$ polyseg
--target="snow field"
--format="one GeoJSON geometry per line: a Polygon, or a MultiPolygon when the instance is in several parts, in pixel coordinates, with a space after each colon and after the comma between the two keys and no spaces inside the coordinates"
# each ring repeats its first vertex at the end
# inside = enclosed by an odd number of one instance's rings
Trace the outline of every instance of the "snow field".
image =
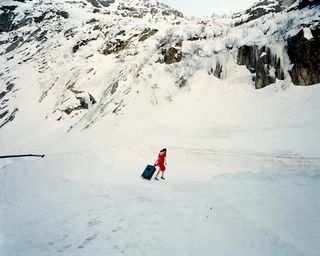
{"type": "MultiPolygon", "coordinates": [[[[254,170],[252,165],[245,171],[225,171],[232,168],[232,152],[219,152],[225,159],[225,166],[213,159],[202,160],[207,153],[175,148],[168,152],[167,181],[144,180],[139,177],[146,164],[150,163],[152,146],[144,147],[136,145],[131,147],[119,147],[108,151],[61,154],[50,154],[43,159],[31,160],[17,160],[0,169],[1,189],[0,193],[1,207],[0,236],[2,240],[0,249],[1,255],[97,255],[105,254],[116,255],[161,255],[165,254],[184,255],[246,255],[250,254],[267,255],[316,255],[319,250],[318,235],[320,224],[318,217],[320,212],[319,159],[314,159],[314,165],[307,166],[302,170],[297,165],[283,164],[283,170],[267,171],[254,170]],[[132,148],[138,148],[140,153],[133,153],[132,148]]],[[[251,158],[249,162],[266,162],[266,155],[259,158],[251,158]]],[[[239,152],[234,155],[241,159],[239,152]]]]}

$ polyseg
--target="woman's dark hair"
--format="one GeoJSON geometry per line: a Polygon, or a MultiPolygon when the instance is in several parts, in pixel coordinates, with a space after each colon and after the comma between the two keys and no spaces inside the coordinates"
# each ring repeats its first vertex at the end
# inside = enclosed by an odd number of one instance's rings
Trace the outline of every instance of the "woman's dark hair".
{"type": "Polygon", "coordinates": [[[161,152],[166,152],[168,150],[165,148],[160,151],[161,152]]]}

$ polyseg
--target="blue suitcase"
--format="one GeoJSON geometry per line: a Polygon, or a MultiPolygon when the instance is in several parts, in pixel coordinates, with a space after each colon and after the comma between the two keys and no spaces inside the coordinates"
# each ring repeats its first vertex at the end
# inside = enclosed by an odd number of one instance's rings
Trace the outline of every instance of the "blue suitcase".
{"type": "Polygon", "coordinates": [[[142,177],[145,179],[151,180],[152,177],[156,170],[156,168],[155,167],[151,165],[147,165],[147,166],[141,176],[142,177]]]}

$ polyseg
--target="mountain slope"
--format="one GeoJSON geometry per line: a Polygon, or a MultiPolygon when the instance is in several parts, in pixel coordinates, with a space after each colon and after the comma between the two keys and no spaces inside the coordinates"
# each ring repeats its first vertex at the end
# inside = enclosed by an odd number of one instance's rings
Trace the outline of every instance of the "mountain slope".
{"type": "MultiPolygon", "coordinates": [[[[30,134],[37,125],[43,131],[58,131],[62,133],[90,128],[100,120],[107,122],[118,122],[141,115],[147,109],[156,110],[155,106],[173,105],[171,111],[175,112],[176,98],[196,89],[197,85],[207,82],[213,86],[241,85],[249,94],[244,93],[242,97],[250,97],[252,88],[262,88],[269,85],[274,85],[281,90],[292,86],[292,82],[304,85],[317,83],[320,78],[317,74],[319,53],[317,47],[319,40],[319,6],[313,4],[301,9],[294,7],[299,6],[298,2],[286,9],[288,2],[280,3],[284,10],[278,13],[267,13],[254,20],[248,20],[239,26],[234,26],[247,15],[246,11],[237,18],[226,17],[209,20],[202,20],[185,17],[179,12],[155,1],[53,1],[48,0],[37,2],[33,1],[19,2],[9,0],[1,4],[2,19],[7,21],[2,33],[3,39],[0,46],[1,56],[1,100],[0,125],[6,140],[15,134],[22,134],[20,130],[22,124],[30,134]],[[295,55],[303,49],[305,55],[295,55]]],[[[275,1],[261,1],[250,9],[258,7],[268,9],[275,1]]],[[[198,93],[200,98],[207,94],[210,87],[198,93]]],[[[199,101],[199,109],[208,110],[199,101]]],[[[195,113],[191,118],[196,120],[199,113],[195,113]]]]}

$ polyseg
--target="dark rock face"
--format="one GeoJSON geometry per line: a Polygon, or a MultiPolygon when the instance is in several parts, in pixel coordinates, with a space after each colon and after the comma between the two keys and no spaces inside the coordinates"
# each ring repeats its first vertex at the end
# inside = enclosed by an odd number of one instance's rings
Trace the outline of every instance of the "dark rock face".
{"type": "Polygon", "coordinates": [[[0,6],[0,10],[3,11],[0,15],[0,33],[3,32],[8,32],[12,30],[12,24],[14,19],[16,15],[14,12],[16,6],[2,6],[1,8],[0,6]]]}
{"type": "Polygon", "coordinates": [[[9,82],[6,84],[6,91],[4,91],[0,92],[0,99],[4,98],[13,88],[14,86],[14,84],[9,82]]]}
{"type": "Polygon", "coordinates": [[[42,42],[47,40],[46,34],[47,36],[48,31],[44,30],[45,31],[42,31],[38,37],[36,39],[37,41],[42,42]]]}
{"type": "Polygon", "coordinates": [[[170,47],[169,49],[164,49],[162,50],[162,54],[164,57],[163,63],[170,64],[174,63],[179,62],[182,60],[182,53],[181,49],[178,49],[174,47],[170,47]]]}
{"type": "Polygon", "coordinates": [[[9,42],[8,38],[7,40],[6,40],[1,41],[0,39],[0,46],[4,44],[7,44],[9,42]]]}
{"type": "Polygon", "coordinates": [[[34,22],[39,23],[43,21],[48,13],[50,12],[47,11],[45,12],[43,12],[40,16],[34,17],[33,18],[34,22]]]}
{"type": "Polygon", "coordinates": [[[106,7],[110,6],[111,4],[115,2],[115,0],[87,0],[87,2],[90,2],[93,6],[97,8],[106,7]]]}
{"type": "Polygon", "coordinates": [[[75,34],[74,29],[75,28],[71,28],[69,29],[64,32],[64,35],[68,40],[70,37],[73,38],[75,34]]]}
{"type": "Polygon", "coordinates": [[[162,11],[162,15],[166,16],[173,15],[177,17],[183,17],[183,13],[180,12],[176,10],[174,10],[170,9],[172,10],[167,9],[169,10],[164,10],[162,11]]]}
{"type": "Polygon", "coordinates": [[[9,112],[8,110],[4,111],[6,112],[0,113],[0,119],[4,118],[9,112]]]}
{"type": "Polygon", "coordinates": [[[262,52],[261,56],[257,59],[255,85],[256,89],[259,89],[264,87],[273,83],[275,83],[276,79],[275,72],[273,65],[271,65],[271,57],[270,52],[266,51],[268,52],[262,52]]]}
{"type": "Polygon", "coordinates": [[[15,37],[9,46],[5,49],[5,53],[8,53],[14,50],[19,47],[23,44],[26,43],[31,42],[34,40],[38,40],[36,41],[42,42],[47,40],[47,36],[46,36],[48,31],[45,30],[43,31],[39,28],[29,34],[27,38],[19,37],[15,37]]]}
{"type": "Polygon", "coordinates": [[[219,61],[217,61],[216,66],[213,70],[213,67],[210,68],[210,70],[208,70],[208,75],[210,75],[208,76],[213,75],[218,78],[221,79],[222,76],[221,76],[223,69],[223,65],[221,65],[219,61]]]}
{"type": "Polygon", "coordinates": [[[24,40],[22,39],[24,38],[18,38],[5,49],[5,53],[8,53],[12,51],[17,48],[20,44],[22,44],[24,40]]]}
{"type": "Polygon", "coordinates": [[[86,45],[91,41],[97,40],[97,38],[92,38],[90,39],[82,40],[77,43],[72,49],[72,53],[76,53],[80,48],[81,47],[86,45]]]}
{"type": "Polygon", "coordinates": [[[64,18],[65,19],[69,18],[69,13],[65,11],[60,10],[56,11],[55,12],[51,10],[48,10],[44,12],[39,16],[35,17],[33,17],[34,22],[39,23],[43,22],[45,20],[52,19],[54,16],[51,14],[57,14],[55,15],[60,16],[64,18]]]}
{"type": "Polygon", "coordinates": [[[140,41],[144,41],[148,39],[150,37],[156,34],[158,31],[159,30],[155,29],[146,28],[141,34],[139,40],[140,41]]]}
{"type": "Polygon", "coordinates": [[[1,99],[8,93],[4,91],[2,92],[0,92],[0,99],[1,99]]]}
{"type": "Polygon", "coordinates": [[[246,65],[247,69],[252,73],[254,73],[256,72],[257,60],[259,56],[259,50],[258,46],[249,46],[245,45],[240,47],[238,52],[237,63],[240,65],[246,65]]]}
{"type": "Polygon", "coordinates": [[[13,89],[14,85],[15,84],[8,82],[10,83],[7,83],[6,91],[7,89],[7,91],[11,91],[13,89]]]}
{"type": "Polygon", "coordinates": [[[295,85],[310,85],[320,83],[320,26],[314,30],[311,30],[313,38],[309,40],[304,37],[304,31],[302,30],[296,35],[288,39],[288,53],[290,60],[294,65],[290,73],[292,80],[295,85]]]}
{"type": "Polygon", "coordinates": [[[97,103],[97,102],[93,96],[89,93],[89,98],[92,105],[97,103]]]}
{"type": "MultiPolygon", "coordinates": [[[[89,109],[89,106],[87,101],[86,98],[78,95],[77,94],[76,99],[79,100],[78,106],[72,108],[68,108],[64,110],[65,113],[69,115],[74,111],[85,109],[89,109]]],[[[96,103],[96,101],[92,95],[90,94],[88,94],[90,102],[92,105],[96,103]]],[[[79,93],[74,91],[73,91],[75,93],[79,93]]]]}
{"type": "Polygon", "coordinates": [[[110,41],[106,43],[106,47],[102,50],[102,54],[106,55],[119,53],[121,51],[125,49],[129,45],[130,39],[125,41],[124,41],[120,39],[116,39],[116,40],[112,42],[110,41]]]}
{"type": "Polygon", "coordinates": [[[204,39],[206,39],[206,36],[202,37],[196,36],[194,36],[189,38],[188,37],[187,41],[198,41],[204,39]]]}
{"type": "Polygon", "coordinates": [[[9,112],[7,111],[3,113],[2,112],[2,116],[1,119],[5,117],[6,116],[7,116],[3,122],[1,123],[0,124],[0,128],[1,128],[5,125],[14,120],[15,116],[18,111],[18,108],[15,109],[11,112],[9,116],[8,115],[9,112]]]}
{"type": "Polygon", "coordinates": [[[276,78],[280,80],[284,80],[284,73],[281,67],[281,63],[280,59],[276,55],[272,55],[271,50],[267,47],[263,47],[259,49],[259,47],[254,45],[255,46],[245,46],[240,47],[238,52],[237,63],[240,65],[246,65],[247,69],[252,73],[256,73],[255,84],[255,88],[259,89],[269,85],[275,82],[276,78]]]}
{"type": "Polygon", "coordinates": [[[85,23],[89,24],[93,24],[98,22],[100,21],[94,18],[91,19],[87,22],[85,23]]]}
{"type": "Polygon", "coordinates": [[[220,79],[221,79],[222,69],[223,71],[223,66],[218,62],[216,65],[215,69],[213,73],[214,76],[220,79]]]}
{"type": "Polygon", "coordinates": [[[111,96],[112,95],[116,92],[119,85],[119,81],[116,81],[116,82],[112,84],[111,90],[110,94],[111,92],[111,96]]]}
{"type": "Polygon", "coordinates": [[[265,8],[263,6],[265,3],[267,6],[268,2],[269,1],[265,1],[263,2],[259,2],[259,4],[255,7],[258,7],[258,8],[253,9],[249,10],[246,11],[246,14],[250,14],[250,17],[248,21],[250,21],[256,19],[269,13],[279,12],[282,11],[280,4],[275,6],[269,10],[265,8]],[[262,7],[260,7],[258,6],[262,6],[262,7]]]}
{"type": "Polygon", "coordinates": [[[117,9],[118,9],[118,14],[119,14],[124,17],[141,18],[142,18],[149,14],[154,15],[158,13],[164,16],[168,16],[183,17],[182,13],[176,10],[171,8],[163,3],[155,2],[147,0],[140,0],[140,3],[134,6],[131,5],[124,2],[124,3],[120,2],[117,9]]]}
{"type": "Polygon", "coordinates": [[[12,26],[11,30],[16,30],[20,28],[28,25],[32,23],[33,21],[33,17],[30,17],[30,13],[26,12],[25,13],[24,12],[25,16],[22,20],[17,21],[14,25],[13,23],[12,26]]]}
{"type": "Polygon", "coordinates": [[[299,2],[298,9],[300,10],[308,6],[309,6],[312,7],[310,6],[320,5],[320,1],[318,0],[302,0],[299,2]]]}
{"type": "Polygon", "coordinates": [[[66,19],[70,17],[69,16],[68,12],[64,11],[57,11],[56,14],[66,19]]]}
{"type": "MultiPolygon", "coordinates": [[[[257,3],[250,8],[245,11],[245,14],[250,16],[247,18],[238,20],[235,24],[235,26],[238,26],[245,23],[259,18],[269,13],[275,13],[280,12],[285,9],[282,5],[282,1],[266,0],[257,3]]],[[[238,13],[234,15],[234,18],[239,18],[243,14],[239,13],[238,13]]]]}
{"type": "Polygon", "coordinates": [[[41,33],[41,28],[39,28],[37,29],[30,34],[29,35],[24,41],[23,43],[31,42],[35,40],[40,41],[38,42],[44,41],[48,38],[46,36],[48,32],[47,30],[43,30],[41,33]]]}

